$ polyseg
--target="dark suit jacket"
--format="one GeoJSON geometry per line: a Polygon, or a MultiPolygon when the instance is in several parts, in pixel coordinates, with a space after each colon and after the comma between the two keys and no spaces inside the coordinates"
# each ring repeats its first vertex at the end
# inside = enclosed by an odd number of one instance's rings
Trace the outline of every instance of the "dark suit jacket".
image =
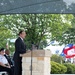
{"type": "Polygon", "coordinates": [[[26,53],[26,46],[22,39],[19,37],[18,38],[15,42],[15,48],[14,59],[13,57],[14,61],[14,66],[15,74],[13,75],[23,75],[21,74],[22,68],[21,62],[22,58],[20,56],[20,54],[26,53]]]}
{"type": "Polygon", "coordinates": [[[15,45],[15,52],[21,54],[26,53],[26,46],[21,38],[20,37],[16,40],[15,45]]]}
{"type": "Polygon", "coordinates": [[[8,63],[11,65],[9,66],[14,66],[14,64],[11,57],[9,55],[5,54],[4,56],[5,56],[8,61],[8,63]]]}
{"type": "Polygon", "coordinates": [[[19,57],[20,59],[20,54],[26,53],[26,46],[22,39],[19,37],[18,38],[15,42],[15,51],[14,56],[14,60],[18,60],[19,57]]]}

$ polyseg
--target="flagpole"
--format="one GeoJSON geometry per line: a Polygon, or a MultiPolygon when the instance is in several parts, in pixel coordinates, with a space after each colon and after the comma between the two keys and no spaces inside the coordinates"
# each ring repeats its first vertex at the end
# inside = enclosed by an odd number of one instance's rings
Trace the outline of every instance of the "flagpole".
{"type": "Polygon", "coordinates": [[[7,41],[6,45],[6,49],[9,49],[9,43],[7,41]]]}

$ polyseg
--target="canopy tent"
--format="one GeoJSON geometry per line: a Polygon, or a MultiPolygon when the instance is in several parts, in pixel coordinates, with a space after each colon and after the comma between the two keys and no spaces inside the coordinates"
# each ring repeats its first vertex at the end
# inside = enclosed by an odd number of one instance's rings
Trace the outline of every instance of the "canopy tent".
{"type": "Polygon", "coordinates": [[[14,14],[19,13],[75,13],[75,0],[0,0],[0,14],[13,14],[16,13],[14,14]]]}

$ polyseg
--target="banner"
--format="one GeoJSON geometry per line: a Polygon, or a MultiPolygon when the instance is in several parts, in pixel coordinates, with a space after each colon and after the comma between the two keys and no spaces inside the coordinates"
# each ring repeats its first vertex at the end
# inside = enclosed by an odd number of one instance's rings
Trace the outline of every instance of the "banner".
{"type": "Polygon", "coordinates": [[[67,58],[71,58],[75,56],[75,45],[71,44],[67,44],[69,45],[65,46],[62,52],[63,55],[67,58]]]}

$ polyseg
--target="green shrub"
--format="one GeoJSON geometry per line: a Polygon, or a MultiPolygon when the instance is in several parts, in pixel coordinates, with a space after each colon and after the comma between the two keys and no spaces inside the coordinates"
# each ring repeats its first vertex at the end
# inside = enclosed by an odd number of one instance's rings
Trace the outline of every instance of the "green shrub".
{"type": "Polygon", "coordinates": [[[64,58],[62,56],[55,54],[53,54],[51,58],[51,61],[58,62],[56,63],[61,63],[61,60],[63,64],[64,62],[64,58]]]}
{"type": "Polygon", "coordinates": [[[67,68],[66,74],[75,74],[75,64],[67,63],[64,64],[67,68]]]}
{"type": "Polygon", "coordinates": [[[65,73],[67,70],[66,66],[63,65],[55,62],[53,61],[51,61],[51,74],[65,74],[65,73]]]}

